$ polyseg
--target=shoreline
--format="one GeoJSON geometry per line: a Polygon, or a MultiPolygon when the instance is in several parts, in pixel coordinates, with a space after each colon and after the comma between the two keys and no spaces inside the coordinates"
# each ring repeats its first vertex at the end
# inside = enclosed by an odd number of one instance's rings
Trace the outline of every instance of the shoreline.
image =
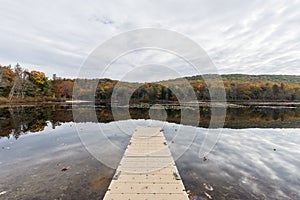
{"type": "MultiPolygon", "coordinates": [[[[190,102],[183,102],[181,105],[177,102],[168,102],[140,102],[132,103],[129,105],[116,105],[115,107],[143,108],[149,108],[153,106],[158,105],[169,107],[179,107],[177,106],[186,107],[195,107],[198,103],[199,107],[212,107],[213,104],[216,107],[224,107],[225,104],[227,108],[250,107],[271,107],[278,108],[282,107],[289,108],[296,108],[300,107],[300,101],[237,101],[215,102],[206,101],[190,102]]],[[[94,102],[93,101],[81,100],[72,100],[68,99],[68,100],[44,101],[14,101],[10,102],[0,103],[0,107],[7,107],[28,106],[34,106],[62,104],[79,104],[77,105],[94,102]]],[[[114,107],[110,102],[95,102],[95,106],[114,107]]]]}

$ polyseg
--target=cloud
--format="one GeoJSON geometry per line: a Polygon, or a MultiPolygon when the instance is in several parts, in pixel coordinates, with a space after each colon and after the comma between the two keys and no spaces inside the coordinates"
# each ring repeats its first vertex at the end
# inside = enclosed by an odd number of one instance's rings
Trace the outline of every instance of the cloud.
{"type": "MultiPolygon", "coordinates": [[[[219,73],[279,74],[300,74],[300,32],[299,28],[300,15],[298,11],[300,7],[300,1],[291,1],[287,4],[283,1],[239,1],[235,0],[225,1],[198,1],[194,0],[186,1],[123,1],[119,0],[111,1],[50,1],[40,2],[29,0],[17,1],[2,0],[0,18],[1,27],[0,36],[0,64],[14,64],[18,62],[26,68],[44,71],[49,77],[55,72],[58,76],[69,77],[76,77],[78,70],[89,54],[99,45],[117,34],[137,28],[150,27],[170,29],[179,32],[197,42],[207,53],[218,69],[219,73]]],[[[167,65],[167,59],[159,58],[160,64],[167,65]]],[[[189,74],[189,72],[182,69],[182,74],[189,74]]],[[[151,57],[146,52],[144,58],[151,57]]],[[[114,74],[108,74],[111,78],[115,78],[114,74]]]]}

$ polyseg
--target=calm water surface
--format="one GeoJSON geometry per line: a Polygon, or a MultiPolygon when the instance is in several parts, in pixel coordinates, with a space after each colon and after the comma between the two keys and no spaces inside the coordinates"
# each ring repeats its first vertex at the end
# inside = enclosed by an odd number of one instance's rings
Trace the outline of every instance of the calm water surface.
{"type": "MultiPolygon", "coordinates": [[[[165,121],[150,119],[148,109],[130,109],[131,119],[124,118],[119,121],[114,121],[110,108],[102,107],[96,108],[97,120],[90,120],[88,109],[77,106],[84,116],[74,122],[71,105],[50,105],[40,106],[4,107],[0,109],[0,192],[7,191],[1,195],[0,199],[102,199],[114,174],[114,170],[107,166],[117,165],[121,158],[136,126],[161,126],[164,130],[168,143],[186,188],[199,198],[205,199],[203,183],[209,183],[214,187],[214,191],[208,193],[215,199],[300,199],[300,108],[272,108],[264,107],[232,108],[228,110],[224,129],[211,129],[210,135],[223,131],[215,147],[208,156],[208,160],[204,162],[199,152],[208,130],[210,112],[208,108],[200,108],[201,120],[197,127],[189,124],[180,125],[180,110],[166,110],[167,116],[165,121]],[[92,156],[82,142],[83,136],[77,132],[86,132],[84,144],[94,148],[98,151],[92,156]],[[93,157],[101,158],[102,163],[93,157]],[[98,133],[99,128],[104,131],[98,133]],[[63,167],[69,170],[62,171],[63,167]]],[[[156,117],[163,111],[157,110],[156,117]]]]}

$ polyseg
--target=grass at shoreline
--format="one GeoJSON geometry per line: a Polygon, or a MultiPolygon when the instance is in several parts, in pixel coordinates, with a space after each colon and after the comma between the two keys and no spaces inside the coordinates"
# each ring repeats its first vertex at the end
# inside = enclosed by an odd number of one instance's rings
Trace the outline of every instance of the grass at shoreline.
{"type": "Polygon", "coordinates": [[[47,97],[31,98],[17,98],[19,99],[13,98],[15,99],[9,100],[9,99],[4,97],[0,97],[0,105],[7,105],[24,104],[41,103],[51,103],[62,102],[66,102],[67,99],[65,99],[59,98],[61,99],[51,97],[47,97]]]}

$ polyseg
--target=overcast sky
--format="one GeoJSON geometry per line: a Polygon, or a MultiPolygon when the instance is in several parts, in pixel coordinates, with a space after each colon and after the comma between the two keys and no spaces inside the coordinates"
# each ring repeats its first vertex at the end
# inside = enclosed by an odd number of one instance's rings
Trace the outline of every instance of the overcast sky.
{"type": "Polygon", "coordinates": [[[54,73],[62,77],[76,77],[80,67],[91,52],[102,43],[114,36],[123,32],[139,28],[150,27],[173,30],[186,36],[198,43],[207,53],[221,74],[228,73],[269,74],[293,74],[300,75],[300,1],[250,0],[246,1],[230,0],[183,1],[143,0],[130,1],[122,0],[96,1],[64,1],[0,0],[0,24],[1,28],[0,35],[0,64],[3,65],[20,63],[22,67],[32,70],[39,70],[45,72],[50,78],[54,73]]]}

